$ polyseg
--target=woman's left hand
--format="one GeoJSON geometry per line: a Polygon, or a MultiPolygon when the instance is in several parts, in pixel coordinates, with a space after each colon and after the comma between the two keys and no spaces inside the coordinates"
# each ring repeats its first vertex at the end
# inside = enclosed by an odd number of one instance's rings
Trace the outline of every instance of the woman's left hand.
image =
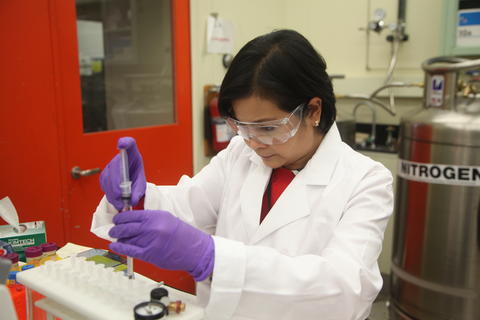
{"type": "Polygon", "coordinates": [[[110,249],[116,252],[152,263],[162,268],[173,270],[184,270],[188,272],[199,282],[212,275],[214,263],[214,242],[212,236],[182,221],[167,211],[153,210],[141,210],[139,211],[129,211],[118,213],[113,219],[115,225],[108,234],[119,241],[109,244],[110,249]]]}

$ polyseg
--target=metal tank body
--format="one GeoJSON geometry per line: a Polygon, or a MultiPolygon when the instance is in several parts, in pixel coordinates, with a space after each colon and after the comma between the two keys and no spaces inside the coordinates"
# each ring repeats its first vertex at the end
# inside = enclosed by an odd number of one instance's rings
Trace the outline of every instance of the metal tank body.
{"type": "Polygon", "coordinates": [[[416,115],[403,119],[401,123],[401,141],[399,151],[394,239],[392,258],[391,283],[391,319],[440,320],[480,320],[480,123],[480,99],[474,96],[476,77],[460,75],[466,70],[479,69],[480,60],[469,61],[441,58],[428,61],[423,66],[426,72],[425,87],[425,109],[416,115]],[[440,88],[441,83],[441,94],[432,91],[440,88]]]}

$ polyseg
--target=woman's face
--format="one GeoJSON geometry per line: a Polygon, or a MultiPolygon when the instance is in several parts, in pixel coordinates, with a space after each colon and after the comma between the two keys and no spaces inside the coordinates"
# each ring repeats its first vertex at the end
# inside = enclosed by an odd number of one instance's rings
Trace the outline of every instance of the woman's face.
{"type": "MultiPolygon", "coordinates": [[[[320,98],[312,98],[304,108],[304,119],[300,124],[299,128],[295,135],[284,143],[271,145],[263,144],[253,138],[246,141],[247,145],[255,151],[262,159],[266,166],[273,168],[285,167],[291,169],[302,169],[315,152],[324,136],[315,128],[315,122],[320,120],[321,110],[321,102],[320,98]]],[[[252,96],[247,98],[234,101],[233,108],[237,120],[243,122],[260,122],[278,120],[289,116],[291,114],[282,110],[273,102],[256,96],[252,96]]]]}

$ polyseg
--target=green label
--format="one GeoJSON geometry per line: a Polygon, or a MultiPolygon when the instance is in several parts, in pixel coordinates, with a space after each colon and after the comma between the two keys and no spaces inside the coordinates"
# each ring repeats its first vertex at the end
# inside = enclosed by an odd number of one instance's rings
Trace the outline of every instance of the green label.
{"type": "Polygon", "coordinates": [[[19,259],[25,262],[24,250],[26,247],[37,246],[46,242],[46,235],[45,226],[43,221],[35,221],[37,222],[32,222],[21,224],[24,228],[24,231],[20,233],[16,232],[13,227],[5,225],[0,227],[0,240],[4,241],[12,245],[14,251],[19,255],[19,259]]]}

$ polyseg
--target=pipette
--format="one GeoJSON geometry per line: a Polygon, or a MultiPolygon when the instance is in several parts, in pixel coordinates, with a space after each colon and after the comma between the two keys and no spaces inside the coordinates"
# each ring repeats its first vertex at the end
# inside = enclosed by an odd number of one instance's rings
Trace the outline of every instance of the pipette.
{"type": "MultiPolygon", "coordinates": [[[[127,153],[125,149],[120,149],[121,167],[121,177],[122,179],[120,185],[121,193],[121,197],[124,205],[122,211],[122,212],[127,211],[132,211],[131,198],[131,182],[129,176],[129,172],[128,157],[127,153]]],[[[127,255],[127,275],[129,279],[134,279],[133,264],[133,258],[127,255]]]]}

